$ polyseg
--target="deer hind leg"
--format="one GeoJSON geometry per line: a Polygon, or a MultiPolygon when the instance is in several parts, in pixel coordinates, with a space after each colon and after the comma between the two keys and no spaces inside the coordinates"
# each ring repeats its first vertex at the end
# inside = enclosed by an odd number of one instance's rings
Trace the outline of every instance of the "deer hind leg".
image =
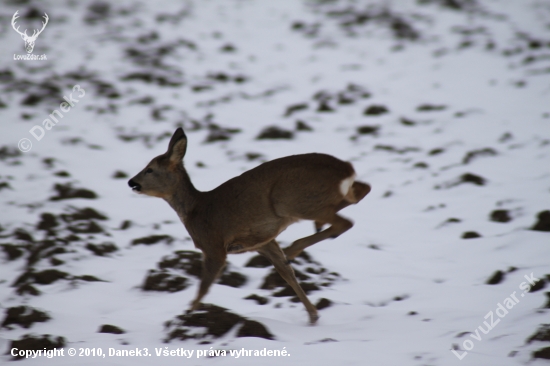
{"type": "Polygon", "coordinates": [[[306,248],[328,238],[335,238],[351,228],[353,223],[335,213],[351,204],[355,204],[362,200],[371,190],[370,185],[357,181],[353,181],[354,175],[343,180],[340,185],[340,191],[344,197],[335,207],[329,208],[325,214],[317,215],[314,217],[300,217],[304,219],[314,219],[315,225],[316,233],[310,236],[305,237],[294,242],[288,247],[283,250],[289,260],[293,259],[301,253],[306,248]],[[323,224],[331,224],[330,227],[322,231],[323,224]]]}
{"type": "Polygon", "coordinates": [[[204,255],[202,271],[201,276],[201,281],[197,295],[193,301],[190,309],[188,310],[191,312],[198,309],[200,305],[202,299],[207,293],[211,285],[214,281],[219,275],[223,268],[225,264],[225,255],[211,256],[204,255]]]}
{"type": "Polygon", "coordinates": [[[297,240],[288,247],[283,250],[288,260],[294,259],[297,256],[306,248],[328,238],[335,238],[351,228],[354,224],[352,222],[334,213],[331,215],[327,215],[328,217],[322,221],[317,222],[326,222],[332,225],[324,230],[309,236],[297,240]]]}
{"type": "Polygon", "coordinates": [[[283,252],[275,240],[272,240],[258,249],[258,252],[269,260],[274,266],[276,270],[285,281],[289,284],[305,307],[309,315],[310,321],[311,324],[315,324],[319,317],[315,306],[310,302],[302,288],[298,283],[292,268],[286,259],[283,252]]]}

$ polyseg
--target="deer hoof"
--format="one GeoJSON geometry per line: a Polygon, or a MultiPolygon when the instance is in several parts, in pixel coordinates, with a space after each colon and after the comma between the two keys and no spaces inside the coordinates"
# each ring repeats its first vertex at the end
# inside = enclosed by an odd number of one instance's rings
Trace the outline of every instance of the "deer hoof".
{"type": "Polygon", "coordinates": [[[310,314],[310,325],[315,325],[320,316],[316,313],[314,314],[310,314]]]}
{"type": "Polygon", "coordinates": [[[188,314],[194,311],[198,310],[201,304],[200,302],[194,301],[193,302],[191,306],[187,311],[186,314],[188,314]]]}

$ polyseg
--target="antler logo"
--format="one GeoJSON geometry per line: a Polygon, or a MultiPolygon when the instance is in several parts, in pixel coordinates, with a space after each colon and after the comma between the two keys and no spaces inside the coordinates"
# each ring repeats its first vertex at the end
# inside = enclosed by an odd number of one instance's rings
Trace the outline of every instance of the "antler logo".
{"type": "Polygon", "coordinates": [[[19,17],[18,15],[18,11],[16,11],[12,18],[12,22],[11,23],[14,30],[19,34],[20,34],[25,43],[25,48],[28,54],[32,53],[34,48],[36,39],[42,32],[48,23],[49,19],[48,15],[46,13],[43,17],[46,21],[41,23],[43,24],[42,29],[38,30],[36,28],[31,36],[26,35],[27,29],[23,32],[19,31],[19,27],[15,25],[16,21],[19,17]]]}

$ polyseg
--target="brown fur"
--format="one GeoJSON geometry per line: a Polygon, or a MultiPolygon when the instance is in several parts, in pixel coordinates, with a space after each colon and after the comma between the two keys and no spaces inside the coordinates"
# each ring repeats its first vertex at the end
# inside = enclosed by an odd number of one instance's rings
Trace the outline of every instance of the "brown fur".
{"type": "Polygon", "coordinates": [[[280,274],[296,292],[309,314],[311,324],[318,319],[317,311],[300,287],[288,262],[303,251],[307,247],[330,237],[336,237],[352,227],[352,222],[338,215],[338,211],[347,206],[359,202],[371,190],[368,184],[355,181],[344,196],[340,190],[341,181],[356,174],[351,164],[325,154],[307,154],[290,156],[272,160],[231,179],[209,192],[201,192],[195,189],[182,163],[188,140],[180,127],[173,135],[166,153],[155,158],[139,173],[127,183],[140,193],[162,198],[167,201],[177,213],[197,247],[203,252],[203,269],[199,290],[190,310],[196,310],[211,285],[223,268],[228,253],[239,253],[247,251],[257,251],[268,258],[280,274]],[[274,239],[292,223],[302,219],[314,221],[317,233],[298,240],[282,251],[274,239]],[[331,224],[328,228],[321,231],[323,224],[331,224]]]}

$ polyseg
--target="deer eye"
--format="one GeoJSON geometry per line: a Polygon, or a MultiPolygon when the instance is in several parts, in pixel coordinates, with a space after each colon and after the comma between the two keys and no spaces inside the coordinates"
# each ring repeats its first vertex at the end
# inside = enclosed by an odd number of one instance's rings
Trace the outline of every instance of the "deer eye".
{"type": "Polygon", "coordinates": [[[145,171],[146,174],[154,172],[153,171],[153,169],[149,168],[145,171]]]}

